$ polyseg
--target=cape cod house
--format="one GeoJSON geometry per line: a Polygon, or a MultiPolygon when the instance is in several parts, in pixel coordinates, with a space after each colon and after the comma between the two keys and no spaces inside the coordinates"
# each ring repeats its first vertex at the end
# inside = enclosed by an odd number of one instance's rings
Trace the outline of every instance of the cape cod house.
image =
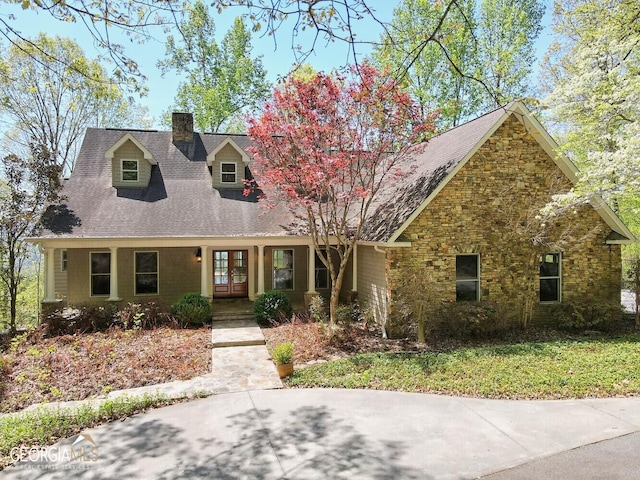
{"type": "MultiPolygon", "coordinates": [[[[216,302],[230,297],[251,299],[270,289],[281,289],[298,305],[306,294],[328,293],[328,272],[317,259],[310,238],[293,232],[288,209],[261,209],[255,196],[243,197],[243,179],[250,175],[251,157],[246,150],[249,140],[246,136],[196,133],[190,114],[175,113],[172,131],[144,131],[88,128],[71,177],[64,184],[65,201],[49,210],[41,236],[32,239],[45,253],[46,274],[44,302],[76,304],[157,300],[169,305],[186,292],[198,292],[216,302]]],[[[526,253],[528,243],[513,236],[513,225],[533,203],[544,205],[550,197],[551,178],[558,177],[567,185],[576,178],[576,168],[564,157],[557,154],[554,141],[521,102],[515,102],[432,138],[415,159],[416,169],[400,184],[388,186],[368,221],[344,283],[344,292],[353,291],[381,318],[387,315],[392,293],[390,279],[409,262],[419,261],[428,267],[445,300],[505,300],[517,290],[525,267],[517,255],[526,253]]],[[[620,245],[634,241],[632,233],[603,202],[595,200],[557,223],[573,225],[564,249],[544,252],[536,269],[536,294],[541,305],[586,296],[609,301],[619,299],[621,276],[620,245]]]]}

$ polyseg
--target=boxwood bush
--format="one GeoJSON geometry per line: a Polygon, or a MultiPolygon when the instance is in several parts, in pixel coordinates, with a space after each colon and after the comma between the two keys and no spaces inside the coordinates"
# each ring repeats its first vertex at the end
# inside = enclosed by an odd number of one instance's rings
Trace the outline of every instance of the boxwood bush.
{"type": "Polygon", "coordinates": [[[254,314],[256,319],[260,324],[267,325],[272,322],[276,322],[280,320],[290,320],[292,313],[292,309],[290,301],[287,296],[283,292],[276,290],[271,290],[257,297],[254,303],[254,314]]]}
{"type": "Polygon", "coordinates": [[[211,320],[211,306],[207,298],[203,297],[198,293],[187,293],[180,298],[177,302],[172,305],[171,313],[180,323],[190,325],[199,326],[211,320]]]}

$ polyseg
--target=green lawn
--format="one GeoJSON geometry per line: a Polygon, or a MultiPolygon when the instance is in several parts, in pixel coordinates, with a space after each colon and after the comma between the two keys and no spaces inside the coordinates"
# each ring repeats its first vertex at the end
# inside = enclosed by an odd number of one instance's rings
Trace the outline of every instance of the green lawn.
{"type": "Polygon", "coordinates": [[[88,403],[76,407],[62,408],[52,408],[40,407],[32,411],[10,414],[0,417],[0,470],[9,465],[16,459],[16,449],[20,447],[42,447],[54,444],[61,439],[77,434],[86,429],[114,420],[120,420],[152,408],[160,407],[205,396],[204,392],[196,392],[191,396],[170,397],[162,394],[146,394],[139,396],[123,396],[113,399],[105,400],[97,406],[93,406],[88,403]]]}
{"type": "Polygon", "coordinates": [[[640,334],[635,334],[617,338],[573,340],[562,340],[489,347],[464,348],[444,353],[385,353],[363,354],[297,370],[288,382],[293,387],[363,388],[415,392],[425,392],[494,398],[525,399],[550,399],[639,395],[640,391],[640,334]]]}

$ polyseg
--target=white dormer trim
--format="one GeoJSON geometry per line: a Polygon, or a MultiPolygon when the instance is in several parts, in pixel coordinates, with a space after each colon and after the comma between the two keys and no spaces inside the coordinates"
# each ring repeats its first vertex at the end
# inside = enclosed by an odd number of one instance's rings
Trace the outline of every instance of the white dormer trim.
{"type": "Polygon", "coordinates": [[[242,161],[246,166],[250,161],[249,155],[241,148],[229,137],[228,137],[217,146],[212,152],[208,154],[206,160],[208,166],[212,166],[215,160],[216,154],[220,152],[226,145],[231,145],[241,156],[242,161]]]}
{"type": "Polygon", "coordinates": [[[144,159],[148,161],[152,165],[157,165],[157,161],[154,159],[152,154],[130,133],[127,133],[110,148],[105,152],[105,158],[112,160],[114,157],[117,150],[128,141],[130,141],[143,153],[144,159]]]}

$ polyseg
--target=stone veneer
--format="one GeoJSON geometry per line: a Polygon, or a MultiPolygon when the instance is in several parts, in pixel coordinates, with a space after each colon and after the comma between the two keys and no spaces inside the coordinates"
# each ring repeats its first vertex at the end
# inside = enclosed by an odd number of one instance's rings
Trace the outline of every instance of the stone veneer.
{"type": "MultiPolygon", "coordinates": [[[[475,253],[480,254],[480,287],[482,300],[512,304],[517,311],[527,301],[535,321],[545,322],[544,306],[539,303],[538,253],[531,247],[530,235],[520,235],[513,232],[532,221],[526,218],[549,200],[555,177],[566,189],[570,182],[515,116],[511,116],[484,144],[403,233],[403,237],[411,241],[411,247],[388,249],[386,259],[387,278],[392,278],[405,263],[417,258],[423,259],[439,289],[442,299],[456,301],[456,254],[475,253]]],[[[549,231],[551,243],[561,237],[567,240],[559,250],[562,254],[562,299],[566,301],[588,299],[619,302],[621,283],[621,245],[606,245],[606,238],[611,230],[593,208],[587,205],[558,219],[549,231]]]]}

